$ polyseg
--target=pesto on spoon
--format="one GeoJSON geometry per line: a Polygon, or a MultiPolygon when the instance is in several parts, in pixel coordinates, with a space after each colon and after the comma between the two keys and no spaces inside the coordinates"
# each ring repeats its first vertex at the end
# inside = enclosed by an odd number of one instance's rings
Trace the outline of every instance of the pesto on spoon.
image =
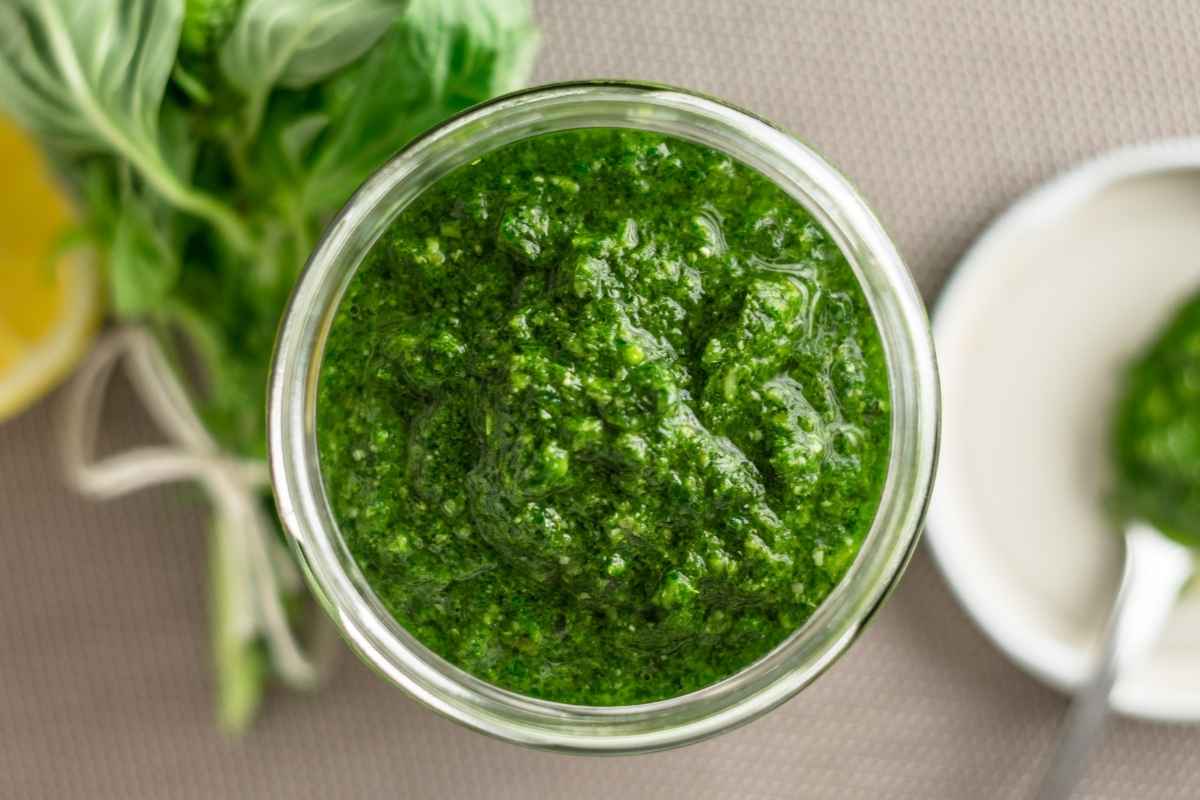
{"type": "Polygon", "coordinates": [[[1118,406],[1113,438],[1113,453],[1118,476],[1113,504],[1122,519],[1141,519],[1189,547],[1200,548],[1200,294],[1186,300],[1151,346],[1127,369],[1123,394],[1118,406]]]}
{"type": "Polygon", "coordinates": [[[1085,771],[1088,755],[1102,736],[1111,693],[1120,675],[1138,664],[1154,646],[1186,581],[1195,573],[1195,548],[1200,547],[1200,298],[1199,294],[1186,301],[1146,351],[1128,366],[1113,426],[1112,455],[1117,477],[1111,503],[1124,530],[1124,562],[1121,581],[1091,675],[1077,690],[1063,724],[1059,741],[1037,795],[1038,800],[1067,800],[1085,771]]]}

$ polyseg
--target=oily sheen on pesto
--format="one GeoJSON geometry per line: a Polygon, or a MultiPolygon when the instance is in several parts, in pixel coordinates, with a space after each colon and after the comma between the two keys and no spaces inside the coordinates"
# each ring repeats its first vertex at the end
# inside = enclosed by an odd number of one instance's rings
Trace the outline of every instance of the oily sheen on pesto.
{"type": "Polygon", "coordinates": [[[341,532],[371,587],[399,622],[434,652],[485,681],[537,698],[589,705],[630,705],[678,696],[731,675],[771,650],[806,620],[847,571],[872,522],[886,470],[890,419],[887,374],[876,324],[851,268],[828,234],[800,205],[760,174],[713,149],[651,132],[595,127],[538,136],[496,150],[442,178],[399,215],[361,265],[338,308],[320,371],[317,430],[322,476],[341,532]]]}

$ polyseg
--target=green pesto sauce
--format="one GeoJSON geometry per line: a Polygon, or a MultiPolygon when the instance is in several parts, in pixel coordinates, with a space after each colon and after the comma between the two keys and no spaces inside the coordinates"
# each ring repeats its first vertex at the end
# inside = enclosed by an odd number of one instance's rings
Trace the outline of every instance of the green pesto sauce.
{"type": "Polygon", "coordinates": [[[888,381],[878,332],[860,286],[835,243],[804,209],[764,177],[716,150],[653,133],[596,128],[538,136],[497,150],[441,179],[401,213],[362,263],[337,311],[320,374],[318,432],[322,471],[339,527],[367,580],[396,619],[430,649],[477,677],[527,696],[588,705],[634,704],[677,696],[731,675],[767,653],[801,625],[847,572],[874,517],[886,468],[890,421],[888,381]]]}
{"type": "Polygon", "coordinates": [[[1118,406],[1113,440],[1118,479],[1115,497],[1118,510],[1124,518],[1140,518],[1187,545],[1200,548],[1200,294],[1187,301],[1145,352],[1127,370],[1123,395],[1118,406]]]}

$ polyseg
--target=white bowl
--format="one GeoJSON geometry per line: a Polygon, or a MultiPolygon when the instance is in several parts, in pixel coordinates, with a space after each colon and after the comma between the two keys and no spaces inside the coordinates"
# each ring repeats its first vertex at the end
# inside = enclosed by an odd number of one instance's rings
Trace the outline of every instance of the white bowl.
{"type": "MultiPolygon", "coordinates": [[[[1181,300],[1200,288],[1200,139],[1183,139],[1119,150],[1075,169],[1026,196],[996,220],[965,256],[938,304],[933,322],[944,396],[943,438],[938,483],[930,510],[927,537],[937,563],[963,606],[1000,649],[1035,677],[1067,691],[1086,678],[1118,578],[1121,550],[1119,536],[1101,505],[1110,479],[1107,445],[1110,415],[1123,365],[1146,344],[1181,300]]],[[[1112,706],[1124,714],[1162,721],[1200,721],[1200,590],[1185,593],[1153,655],[1140,667],[1121,677],[1113,691],[1112,706]]]]}

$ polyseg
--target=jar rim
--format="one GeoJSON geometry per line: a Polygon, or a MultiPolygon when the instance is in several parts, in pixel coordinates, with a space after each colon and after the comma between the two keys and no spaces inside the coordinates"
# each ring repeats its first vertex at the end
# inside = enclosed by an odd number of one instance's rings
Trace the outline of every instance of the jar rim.
{"type": "Polygon", "coordinates": [[[736,727],[768,711],[808,685],[845,651],[896,583],[916,546],[935,472],[940,416],[938,378],[929,324],[917,289],[885,230],[850,183],[812,148],[753,114],[701,94],[662,85],[621,81],[582,81],[543,85],[500,97],[455,116],[409,143],[364,183],[327,228],[293,290],[276,339],[268,395],[268,447],[272,484],[281,520],[310,587],[359,657],[440,714],[483,732],[534,747],[582,752],[640,752],[682,745],[736,727]],[[579,706],[531,698],[496,687],[456,667],[421,644],[386,611],[358,569],[338,531],[320,475],[315,430],[316,390],[325,343],[343,292],[375,240],[408,203],[451,170],[505,144],[544,133],[582,127],[628,127],[657,131],[719,149],[768,177],[812,213],[835,240],[855,272],[875,316],[887,363],[892,412],[889,465],[874,521],[846,575],[802,625],[766,655],[723,680],[678,697],[633,706],[579,706]]]}

